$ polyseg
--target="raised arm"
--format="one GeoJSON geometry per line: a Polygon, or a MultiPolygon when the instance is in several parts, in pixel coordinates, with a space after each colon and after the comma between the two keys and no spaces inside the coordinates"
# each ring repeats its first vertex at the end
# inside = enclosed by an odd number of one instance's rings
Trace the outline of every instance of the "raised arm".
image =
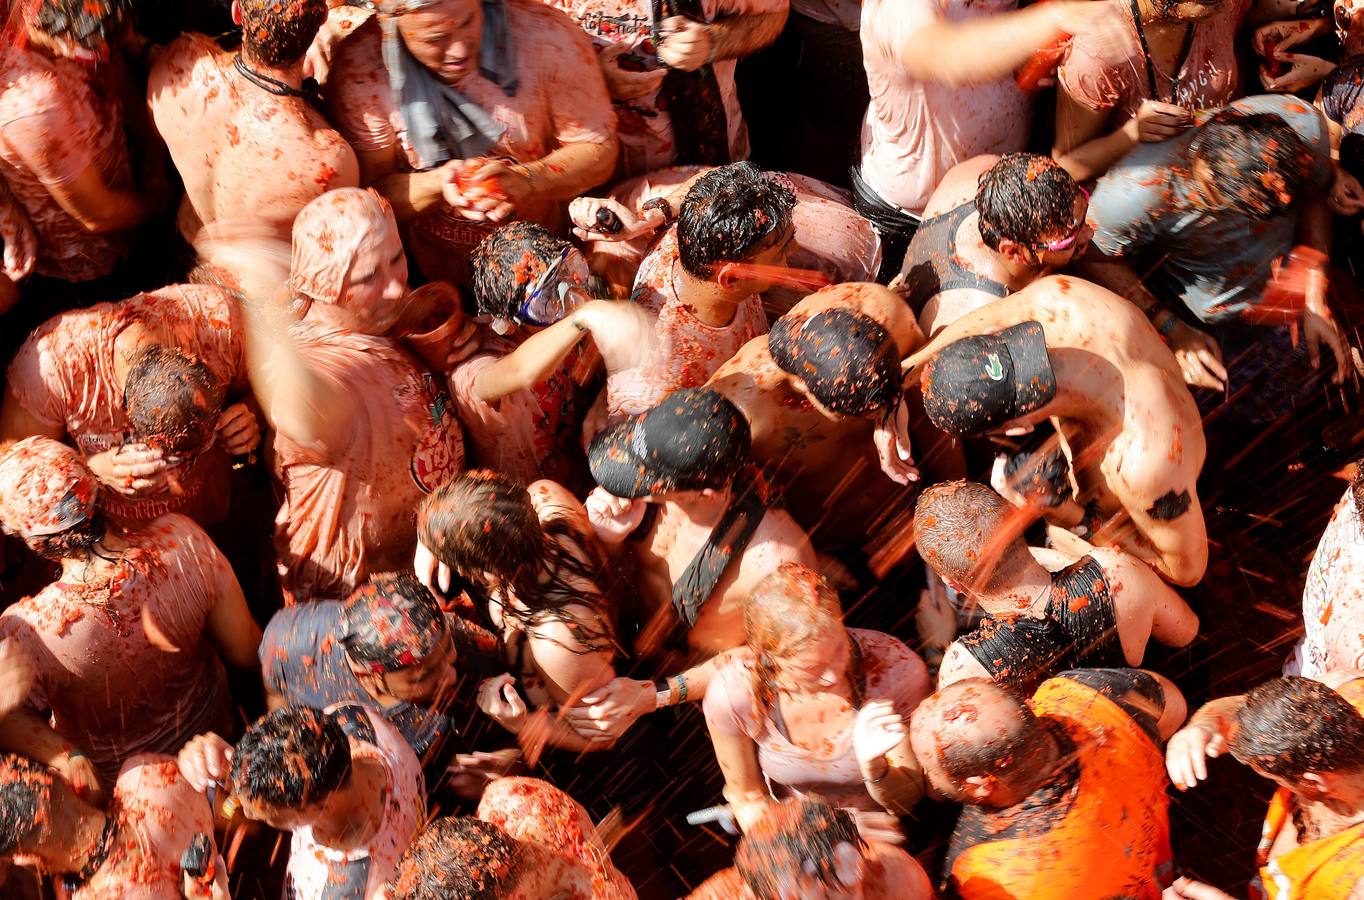
{"type": "MultiPolygon", "coordinates": [[[[1199,619],[1183,598],[1142,561],[1112,548],[1096,548],[1090,553],[1102,566],[1110,583],[1118,588],[1114,592],[1114,602],[1119,608],[1119,616],[1130,612],[1136,619],[1134,626],[1166,646],[1185,647],[1198,635],[1199,619]]],[[[1135,662],[1129,654],[1129,663],[1140,663],[1140,653],[1135,662]]],[[[1119,630],[1124,631],[1120,621],[1119,630]]]]}

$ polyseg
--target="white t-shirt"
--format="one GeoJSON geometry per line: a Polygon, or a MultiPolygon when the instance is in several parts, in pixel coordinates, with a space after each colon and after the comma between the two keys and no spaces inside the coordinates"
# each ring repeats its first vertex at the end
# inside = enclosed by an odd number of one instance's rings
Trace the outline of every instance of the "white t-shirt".
{"type": "Polygon", "coordinates": [[[383,897],[382,888],[394,872],[397,862],[425,821],[424,782],[419,760],[402,736],[377,713],[356,704],[330,708],[342,714],[343,726],[350,738],[352,759],[377,759],[388,772],[384,817],[365,848],[343,852],[323,845],[314,838],[310,825],[293,831],[290,858],[286,874],[285,897],[289,900],[368,900],[383,897]]]}

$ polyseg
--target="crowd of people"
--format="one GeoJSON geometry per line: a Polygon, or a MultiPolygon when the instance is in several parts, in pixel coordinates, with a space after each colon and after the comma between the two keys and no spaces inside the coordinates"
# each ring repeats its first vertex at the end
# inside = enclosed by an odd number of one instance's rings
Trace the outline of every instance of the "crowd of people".
{"type": "Polygon", "coordinates": [[[3,0],[0,64],[0,896],[19,898],[295,898],[299,900],[814,900],[1111,900],[1364,899],[1364,481],[1357,256],[1364,248],[1364,3],[1350,0],[529,0],[3,0]],[[1225,796],[1224,816],[1197,811],[1181,798],[1225,796]],[[1246,624],[1263,612],[1271,633],[1253,640],[1246,624]]]}

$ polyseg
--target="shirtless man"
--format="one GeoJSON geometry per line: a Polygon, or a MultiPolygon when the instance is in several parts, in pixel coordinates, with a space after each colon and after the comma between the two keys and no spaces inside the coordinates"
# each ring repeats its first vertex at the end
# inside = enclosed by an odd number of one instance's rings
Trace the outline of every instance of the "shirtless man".
{"type": "Polygon", "coordinates": [[[1052,158],[1026,153],[1016,153],[1001,157],[989,155],[975,157],[951,168],[930,198],[921,225],[911,241],[901,272],[891,287],[903,295],[929,337],[963,315],[1018,290],[1046,274],[1062,268],[1087,247],[1092,231],[1086,223],[1088,196],[1052,158]]]}
{"type": "MultiPolygon", "coordinates": [[[[1364,898],[1364,728],[1364,682],[1359,671],[1341,670],[1328,673],[1319,681],[1293,676],[1271,680],[1245,695],[1222,698],[1204,705],[1170,741],[1166,751],[1167,772],[1176,787],[1191,788],[1208,777],[1207,759],[1229,752],[1235,759],[1278,785],[1265,819],[1263,835],[1256,856],[1259,886],[1270,900],[1327,900],[1364,898]]],[[[1231,895],[1192,879],[1180,878],[1165,896],[1195,900],[1231,900],[1231,895]]]]}
{"type": "Polygon", "coordinates": [[[263,822],[280,831],[292,832],[284,895],[299,900],[318,900],[339,896],[375,900],[383,895],[383,887],[425,817],[424,784],[419,762],[402,736],[375,711],[360,706],[344,705],[325,711],[305,706],[283,707],[254,722],[234,748],[213,732],[196,737],[178,753],[180,774],[199,792],[229,790],[246,819],[263,822]]]}
{"type": "Polygon", "coordinates": [[[677,391],[649,412],[627,418],[597,435],[589,451],[589,466],[599,486],[586,500],[594,530],[608,547],[633,555],[640,571],[637,583],[647,619],[636,645],[637,655],[655,658],[668,672],[689,661],[695,666],[661,684],[618,677],[568,712],[568,722],[583,735],[618,737],[636,718],[666,704],[700,701],[718,664],[716,654],[744,644],[743,601],[756,583],[788,561],[815,568],[815,555],[804,532],[785,511],[767,508],[766,488],[751,461],[749,428],[740,411],[716,392],[700,388],[677,391]]]}
{"type": "Polygon", "coordinates": [[[588,868],[593,877],[592,900],[633,900],[635,893],[629,882],[612,864],[607,847],[585,808],[564,791],[541,779],[525,777],[505,777],[493,781],[480,799],[476,814],[477,818],[505,830],[509,836],[518,841],[537,844],[575,860],[588,868]]]}
{"type": "Polygon", "coordinates": [[[216,847],[213,815],[209,803],[180,775],[173,757],[141,754],[125,763],[113,790],[113,801],[106,812],[90,804],[59,776],[25,757],[0,753],[0,856],[23,855],[57,880],[71,900],[134,896],[148,900],[180,900],[187,897],[228,900],[228,869],[216,847]],[[201,880],[181,871],[182,855],[202,836],[208,866],[201,880]]]}
{"type": "Polygon", "coordinates": [[[900,385],[897,361],[923,344],[923,337],[905,303],[883,286],[865,283],[836,285],[809,295],[773,324],[771,333],[752,339],[716,371],[706,386],[732,402],[750,423],[753,458],[788,494],[791,512],[823,546],[843,539],[860,543],[892,493],[884,477],[904,486],[919,477],[910,454],[910,416],[900,385]]]}
{"type": "Polygon", "coordinates": [[[399,862],[386,894],[389,900],[557,900],[564,897],[615,900],[635,897],[633,890],[626,893],[599,887],[592,871],[582,863],[555,848],[515,838],[503,828],[474,817],[442,817],[428,824],[399,862]]]}
{"type": "Polygon", "coordinates": [[[353,150],[310,101],[302,75],[303,58],[327,12],[325,0],[237,0],[232,4],[233,18],[242,28],[242,50],[230,54],[205,35],[188,33],[170,43],[149,75],[148,102],[154,122],[186,187],[177,222],[181,235],[192,244],[200,228],[218,221],[263,221],[282,239],[288,239],[293,219],[308,202],[330,189],[359,186],[359,168],[353,150]]]}
{"type": "Polygon", "coordinates": [[[761,819],[745,833],[736,850],[734,867],[714,875],[689,895],[688,900],[776,900],[780,898],[819,897],[834,900],[857,898],[864,900],[925,900],[934,896],[930,880],[918,862],[904,850],[881,842],[863,840],[851,813],[818,800],[795,798],[770,806],[761,819]]]}
{"type": "Polygon", "coordinates": [[[658,341],[650,357],[634,370],[621,373],[608,383],[608,410],[611,415],[643,413],[675,390],[699,387],[749,340],[767,331],[768,324],[760,295],[772,285],[763,274],[744,269],[745,265],[782,266],[794,237],[792,218],[796,195],[783,183],[746,162],[713,169],[698,178],[684,196],[676,223],[657,242],[636,273],[632,299],[657,317],[655,329],[658,341]]]}
{"type": "Polygon", "coordinates": [[[257,449],[261,429],[251,406],[225,398],[248,395],[241,317],[236,302],[221,289],[200,285],[174,285],[124,300],[60,314],[29,336],[10,366],[4,402],[0,410],[0,440],[36,435],[74,442],[108,491],[104,502],[110,514],[124,521],[148,522],[169,512],[182,512],[207,526],[227,515],[229,456],[245,457],[257,449]]]}
{"type": "Polygon", "coordinates": [[[0,720],[0,745],[59,768],[77,787],[98,790],[95,769],[105,785],[111,784],[123,762],[138,752],[172,752],[199,729],[231,727],[234,720],[223,663],[254,670],[261,631],[250,615],[232,569],[200,527],[181,515],[171,515],[128,529],[105,520],[97,482],[71,447],[37,436],[10,444],[0,455],[0,523],[8,533],[20,535],[36,555],[61,566],[59,579],[0,615],[0,639],[14,639],[32,662],[36,679],[26,705],[0,720]]]}
{"type": "Polygon", "coordinates": [[[934,794],[964,804],[944,863],[943,894],[966,900],[1005,897],[1021,900],[1052,900],[1063,897],[1156,897],[1171,861],[1165,773],[1159,744],[1176,730],[1186,715],[1185,701],[1174,684],[1154,673],[1131,669],[1079,669],[1048,679],[1028,700],[985,679],[969,679],[948,685],[919,705],[911,721],[911,744],[934,794]]]}
{"type": "Polygon", "coordinates": [[[939,672],[940,687],[965,678],[986,677],[1029,696],[1042,681],[1066,669],[1140,666],[1150,637],[1170,647],[1184,647],[1196,637],[1200,621],[1187,604],[1144,563],[1118,550],[1096,547],[1086,557],[1026,546],[1017,528],[1017,511],[986,485],[963,481],[935,484],[917,498],[915,538],[919,554],[944,582],[968,600],[979,604],[990,618],[970,634],[951,643],[939,672]]]}
{"type": "Polygon", "coordinates": [[[1131,304],[1104,288],[1076,279],[1052,276],[965,316],[943,329],[929,345],[905,361],[905,371],[921,374],[926,412],[938,427],[957,436],[997,433],[1014,436],[1030,433],[1036,424],[1053,417],[1066,446],[1081,500],[1102,524],[1091,528],[1091,543],[1115,546],[1151,565],[1168,581],[1185,587],[1199,582],[1207,565],[1207,538],[1196,485],[1206,452],[1200,416],[1172,354],[1143,315],[1131,304]]]}
{"type": "Polygon", "coordinates": [[[1364,610],[1364,469],[1360,469],[1339,502],[1312,557],[1303,594],[1304,633],[1285,669],[1285,673],[1315,678],[1334,669],[1364,669],[1364,629],[1359,622],[1364,610]]]}

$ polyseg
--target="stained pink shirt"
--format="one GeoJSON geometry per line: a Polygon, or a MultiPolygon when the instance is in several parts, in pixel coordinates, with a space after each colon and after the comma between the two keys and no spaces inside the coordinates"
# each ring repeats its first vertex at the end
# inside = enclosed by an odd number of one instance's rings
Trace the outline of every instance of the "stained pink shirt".
{"type": "Polygon", "coordinates": [[[132,177],[123,124],[122,107],[115,90],[116,75],[104,66],[93,69],[85,64],[18,47],[6,40],[0,51],[0,173],[33,225],[38,237],[37,272],[70,281],[88,281],[109,273],[126,251],[121,234],[93,234],[61,206],[48,189],[70,185],[90,166],[98,167],[109,184],[132,186],[132,177]]]}
{"type": "MultiPolygon", "coordinates": [[[[874,811],[882,808],[867,792],[852,742],[853,718],[840,733],[827,735],[826,746],[817,751],[798,747],[787,740],[773,722],[771,711],[762,712],[753,690],[754,655],[745,647],[721,668],[708,687],[703,703],[707,724],[712,731],[734,737],[745,737],[757,743],[760,766],[778,799],[817,793],[836,806],[874,811]]],[[[862,649],[867,701],[888,700],[907,724],[916,706],[933,691],[926,667],[920,658],[895,637],[879,632],[861,629],[847,629],[862,649]]]]}
{"type": "Polygon", "coordinates": [[[276,520],[276,542],[281,578],[296,602],[344,598],[372,573],[409,568],[416,543],[416,509],[421,499],[464,469],[463,437],[444,384],[386,338],[340,331],[305,321],[292,326],[301,356],[315,376],[328,380],[353,399],[346,427],[326,446],[304,446],[277,432],[275,438],[275,469],[286,495],[276,520]]]}
{"type": "Polygon", "coordinates": [[[232,711],[223,664],[204,636],[205,623],[218,600],[218,584],[233,576],[230,565],[204,531],[185,516],[171,514],[124,535],[131,546],[122,552],[116,572],[106,581],[80,585],[55,582],[0,614],[0,637],[16,637],[34,662],[37,678],[31,701],[35,708],[51,711],[54,729],[88,754],[106,784],[113,783],[121,764],[137,752],[175,753],[194,735],[231,727],[232,711]]]}
{"type": "Polygon", "coordinates": [[[701,386],[748,341],[768,331],[768,324],[759,295],[753,294],[740,303],[731,322],[723,327],[710,326],[698,320],[677,296],[676,279],[680,277],[676,230],[674,225],[662,237],[640,266],[634,284],[633,301],[657,316],[655,324],[657,343],[649,357],[639,366],[611,374],[607,379],[608,411],[611,415],[641,413],[651,408],[675,390],[701,386]]]}
{"type": "Polygon", "coordinates": [[[1215,14],[1195,27],[1189,52],[1179,73],[1178,94],[1171,98],[1172,80],[1156,67],[1152,67],[1159,97],[1151,97],[1145,58],[1135,24],[1128,9],[1121,12],[1125,24],[1124,39],[1119,46],[1098,46],[1093,38],[1084,35],[1073,37],[1058,73],[1059,84],[1076,101],[1094,111],[1111,110],[1111,123],[1115,126],[1134,116],[1144,99],[1153,99],[1193,109],[1221,108],[1234,98],[1238,86],[1235,36],[1249,6],[1248,0],[1231,0],[1219,8],[1215,14]]]}
{"type": "MultiPolygon", "coordinates": [[[[670,114],[660,106],[660,96],[656,95],[629,101],[614,101],[622,150],[616,172],[621,177],[639,175],[672,163],[677,157],[670,114]]],[[[616,44],[624,44],[632,54],[654,60],[657,50],[650,34],[652,3],[648,0],[544,0],[550,5],[570,15],[592,40],[597,51],[616,44]]],[[[736,59],[714,62],[713,68],[727,117],[729,145],[732,160],[747,159],[750,147],[735,84],[736,59]]],[[[701,0],[703,19],[710,21],[740,15],[779,12],[787,8],[789,0],[701,0]]]]}
{"type": "Polygon", "coordinates": [[[474,389],[479,375],[518,347],[518,342],[485,333],[479,353],[457,366],[448,376],[449,391],[468,439],[468,454],[470,466],[493,469],[526,485],[544,477],[568,485],[579,482],[583,464],[572,465],[581,456],[579,427],[587,406],[580,402],[582,374],[577,371],[587,365],[581,345],[565,357],[561,364],[541,383],[491,402],[481,400],[474,389]]]}
{"type": "Polygon", "coordinates": [[[1352,491],[1348,490],[1337,506],[1316,550],[1308,571],[1303,596],[1304,635],[1285,671],[1314,679],[1333,669],[1364,668],[1364,521],[1352,491]]]}
{"type": "Polygon", "coordinates": [[[982,154],[1001,154],[1024,150],[1031,121],[1030,101],[1010,76],[986,84],[957,86],[916,80],[905,71],[899,50],[916,31],[940,20],[956,22],[1013,11],[1015,0],[868,0],[862,7],[861,36],[871,98],[861,133],[861,169],[863,178],[882,199],[915,216],[922,212],[931,194],[948,170],[965,159],[982,154]]]}
{"type": "MultiPolygon", "coordinates": [[[[516,35],[516,72],[520,85],[512,97],[476,70],[456,87],[508,130],[487,156],[507,156],[524,163],[537,160],[565,145],[607,143],[616,130],[615,118],[601,71],[589,42],[569,17],[534,0],[508,0],[509,27],[516,35]]],[[[335,47],[327,87],[331,121],[359,154],[400,146],[405,165],[412,171],[417,165],[382,61],[380,25],[362,9],[332,9],[331,24],[353,23],[349,34],[335,47]]],[[[435,280],[463,281],[466,256],[495,226],[466,221],[440,205],[407,226],[408,243],[426,277],[435,280]]],[[[565,206],[561,201],[542,199],[527,202],[517,209],[517,218],[538,222],[555,231],[561,228],[565,206]]]]}
{"type": "MultiPolygon", "coordinates": [[[[55,316],[29,336],[9,367],[9,387],[26,412],[52,429],[64,429],[86,458],[120,445],[130,438],[123,403],[123,387],[115,374],[115,341],[125,328],[140,322],[155,334],[165,335],[165,344],[204,364],[229,393],[245,390],[247,385],[240,309],[227,293],[216,287],[187,284],[170,286],[114,303],[105,303],[55,316]]],[[[184,493],[129,500],[109,489],[102,495],[107,512],[122,520],[144,523],[171,512],[181,512],[206,525],[220,521],[227,511],[228,455],[216,444],[180,471],[184,493]]]]}
{"type": "Polygon", "coordinates": [[[206,797],[197,791],[182,777],[175,759],[169,755],[141,754],[125,763],[113,788],[110,809],[118,820],[118,830],[107,860],[90,883],[71,894],[72,900],[122,900],[133,895],[142,900],[183,900],[183,875],[179,864],[183,853],[200,833],[208,835],[217,871],[223,871],[225,863],[212,844],[215,833],[212,810],[206,797]]]}

